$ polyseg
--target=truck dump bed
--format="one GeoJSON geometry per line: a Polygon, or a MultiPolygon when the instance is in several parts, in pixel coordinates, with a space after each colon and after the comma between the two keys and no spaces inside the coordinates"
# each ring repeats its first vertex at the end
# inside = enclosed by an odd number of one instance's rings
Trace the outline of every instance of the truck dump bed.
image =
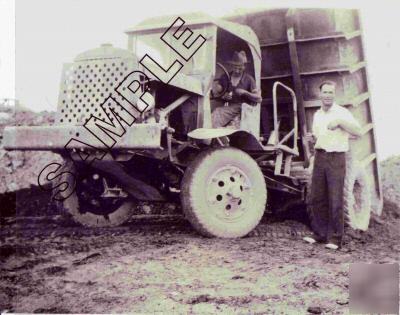
{"type": "MultiPolygon", "coordinates": [[[[374,128],[363,43],[360,19],[358,10],[338,9],[275,9],[255,12],[227,18],[228,20],[250,26],[258,36],[261,46],[262,58],[261,82],[263,99],[261,124],[265,133],[272,124],[272,117],[269,113],[272,102],[272,86],[275,81],[280,81],[294,89],[298,100],[299,112],[299,135],[306,131],[311,131],[313,113],[321,106],[318,97],[320,84],[327,79],[336,82],[337,102],[350,110],[363,127],[364,134],[361,138],[352,141],[351,145],[353,156],[360,161],[368,173],[373,189],[374,211],[380,214],[382,206],[382,198],[374,128]]],[[[286,96],[282,93],[279,99],[279,116],[284,123],[286,115],[290,120],[290,107],[286,96]]],[[[307,160],[307,152],[303,152],[302,159],[307,160]]]]}

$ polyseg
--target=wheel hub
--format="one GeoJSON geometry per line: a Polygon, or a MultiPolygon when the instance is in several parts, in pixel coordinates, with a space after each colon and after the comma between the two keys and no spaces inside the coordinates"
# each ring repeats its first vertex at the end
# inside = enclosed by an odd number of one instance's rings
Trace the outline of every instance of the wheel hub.
{"type": "Polygon", "coordinates": [[[219,169],[210,176],[210,178],[207,189],[208,203],[210,207],[220,219],[231,221],[238,220],[243,214],[249,202],[249,198],[251,197],[251,185],[250,181],[243,171],[237,167],[232,165],[229,165],[219,169]]]}
{"type": "Polygon", "coordinates": [[[112,213],[121,206],[124,201],[124,198],[117,198],[120,197],[127,197],[125,196],[110,196],[106,194],[110,190],[103,174],[91,172],[90,170],[86,170],[81,172],[80,177],[77,182],[77,186],[76,191],[81,204],[80,209],[81,213],[89,212],[98,215],[102,215],[106,216],[112,213]]]}

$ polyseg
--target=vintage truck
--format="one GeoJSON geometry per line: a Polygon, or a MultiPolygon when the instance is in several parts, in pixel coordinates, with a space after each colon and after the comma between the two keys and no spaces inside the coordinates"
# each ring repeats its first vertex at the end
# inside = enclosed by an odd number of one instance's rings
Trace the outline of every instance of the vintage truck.
{"type": "MultiPolygon", "coordinates": [[[[344,200],[347,223],[354,229],[367,230],[371,212],[381,215],[382,197],[373,121],[359,15],[356,10],[332,9],[273,9],[218,19],[202,14],[187,14],[179,17],[195,36],[201,35],[205,43],[189,58],[184,58],[167,44],[184,28],[172,27],[173,34],[165,32],[178,16],[159,17],[148,19],[126,31],[128,38],[128,49],[119,49],[106,44],[78,55],[73,62],[64,65],[61,81],[56,125],[40,127],[9,127],[4,132],[4,147],[9,150],[50,150],[64,157],[64,165],[55,163],[39,173],[39,185],[43,180],[52,184],[52,192],[61,210],[81,224],[88,226],[113,226],[122,224],[135,213],[135,204],[139,201],[159,202],[170,201],[180,203],[183,213],[197,231],[209,237],[240,237],[249,233],[260,222],[266,208],[278,212],[300,204],[306,204],[311,180],[313,151],[303,135],[310,131],[313,113],[319,108],[318,87],[325,79],[336,82],[338,103],[348,108],[362,125],[363,137],[351,140],[351,151],[348,155],[344,200]],[[237,123],[224,128],[211,128],[211,111],[224,104],[219,93],[212,93],[213,82],[223,76],[229,77],[229,61],[234,51],[245,51],[248,61],[246,71],[255,78],[257,87],[262,91],[262,102],[254,106],[243,103],[237,123]],[[136,121],[127,121],[128,99],[114,93],[128,75],[134,71],[142,73],[136,89],[147,93],[146,110],[136,112],[136,121]],[[168,80],[159,77],[141,62],[147,54],[165,70],[177,60],[182,65],[178,73],[168,80]],[[189,101],[193,105],[197,128],[187,133],[183,127],[184,112],[180,109],[189,101]],[[91,119],[96,119],[89,129],[87,124],[91,119]]],[[[132,101],[138,103],[140,99],[133,97],[132,101]]]]}

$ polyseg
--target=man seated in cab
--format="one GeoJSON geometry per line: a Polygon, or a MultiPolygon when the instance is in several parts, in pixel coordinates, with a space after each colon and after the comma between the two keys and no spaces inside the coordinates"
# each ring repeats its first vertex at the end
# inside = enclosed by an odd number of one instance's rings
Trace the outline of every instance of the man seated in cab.
{"type": "Polygon", "coordinates": [[[229,79],[225,76],[222,76],[214,86],[213,91],[217,94],[222,92],[224,88],[222,87],[228,87],[226,92],[221,98],[226,101],[225,106],[217,107],[212,113],[212,124],[213,128],[217,128],[224,127],[229,124],[229,122],[241,113],[241,104],[246,103],[250,105],[255,105],[262,100],[260,91],[257,89],[255,80],[252,76],[245,72],[245,70],[247,59],[246,55],[244,51],[234,52],[232,60],[228,62],[231,66],[230,78],[230,82],[225,82],[229,79]]]}

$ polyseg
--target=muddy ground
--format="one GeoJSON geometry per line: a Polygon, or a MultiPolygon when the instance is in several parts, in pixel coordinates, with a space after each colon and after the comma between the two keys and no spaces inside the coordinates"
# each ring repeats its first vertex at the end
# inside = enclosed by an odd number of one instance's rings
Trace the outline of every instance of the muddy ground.
{"type": "Polygon", "coordinates": [[[19,219],[3,217],[1,234],[0,309],[16,312],[43,313],[199,313],[224,313],[305,314],[309,311],[315,313],[338,314],[348,313],[349,264],[353,262],[369,262],[388,263],[398,261],[400,248],[399,213],[396,205],[390,202],[385,204],[386,210],[384,218],[372,220],[370,230],[364,233],[347,233],[344,247],[335,253],[319,245],[310,245],[301,241],[301,236],[309,230],[303,223],[266,216],[260,226],[250,236],[240,239],[210,239],[199,236],[183,218],[178,216],[159,218],[134,218],[122,227],[105,229],[85,229],[72,225],[58,216],[19,219]]]}

